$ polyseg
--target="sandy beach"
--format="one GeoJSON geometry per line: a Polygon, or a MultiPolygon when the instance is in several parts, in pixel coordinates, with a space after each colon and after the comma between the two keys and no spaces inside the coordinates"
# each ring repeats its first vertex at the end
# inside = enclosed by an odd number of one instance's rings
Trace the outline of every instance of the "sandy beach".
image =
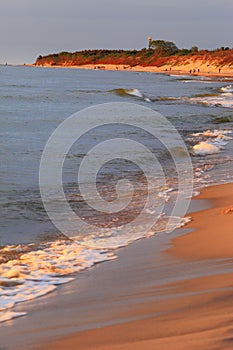
{"type": "Polygon", "coordinates": [[[110,349],[114,350],[149,349],[186,349],[232,349],[232,325],[233,307],[231,302],[233,293],[232,282],[233,272],[227,271],[225,264],[232,262],[233,252],[233,240],[232,233],[233,215],[232,198],[233,184],[212,187],[205,189],[198,199],[207,199],[211,201],[212,208],[192,214],[193,221],[187,227],[195,230],[172,240],[172,247],[162,253],[170,257],[174,257],[178,260],[196,263],[198,261],[208,260],[211,267],[211,261],[223,266],[221,272],[210,269],[206,276],[192,278],[190,270],[190,278],[185,278],[174,283],[169,283],[144,289],[139,298],[151,296],[151,301],[139,302],[126,312],[128,317],[135,317],[134,321],[119,324],[78,333],[48,344],[43,349],[110,349]]]}
{"type": "MultiPolygon", "coordinates": [[[[192,203],[191,212],[192,220],[184,229],[175,231],[172,235],[161,234],[148,239],[141,240],[117,252],[119,259],[99,265],[83,273],[75,282],[65,285],[57,292],[27,303],[29,311],[27,317],[3,325],[0,330],[1,347],[12,349],[97,349],[105,350],[158,349],[186,350],[199,349],[232,349],[232,326],[233,308],[232,304],[233,288],[232,282],[233,274],[232,268],[233,246],[232,230],[233,216],[232,199],[233,183],[206,188],[192,203]],[[10,336],[14,328],[14,337],[10,336]]],[[[19,312],[23,306],[19,304],[17,308],[19,312]]]]}
{"type": "Polygon", "coordinates": [[[65,65],[62,66],[56,65],[57,66],[46,64],[42,66],[31,64],[25,66],[30,66],[48,68],[62,68],[81,69],[102,70],[127,71],[144,72],[148,72],[166,74],[182,75],[199,76],[216,77],[229,78],[233,78],[233,69],[229,66],[222,66],[220,73],[218,68],[214,65],[201,62],[203,61],[193,63],[192,60],[188,63],[176,65],[164,65],[160,67],[154,66],[145,66],[137,65],[132,67],[128,65],[118,64],[120,65],[110,64],[89,64],[77,66],[65,65]],[[192,71],[190,74],[190,69],[192,71]]]}

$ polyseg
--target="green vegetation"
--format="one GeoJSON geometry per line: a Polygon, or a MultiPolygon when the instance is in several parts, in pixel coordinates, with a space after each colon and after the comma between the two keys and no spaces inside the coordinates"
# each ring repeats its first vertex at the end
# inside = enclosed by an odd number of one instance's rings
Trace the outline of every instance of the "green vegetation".
{"type": "Polygon", "coordinates": [[[196,54],[197,53],[198,53],[199,50],[197,46],[193,46],[192,48],[191,46],[190,53],[196,54]]]}
{"type": "Polygon", "coordinates": [[[150,42],[150,49],[154,50],[154,52],[161,56],[169,56],[178,53],[179,49],[178,48],[173,42],[161,40],[154,40],[150,42]]]}

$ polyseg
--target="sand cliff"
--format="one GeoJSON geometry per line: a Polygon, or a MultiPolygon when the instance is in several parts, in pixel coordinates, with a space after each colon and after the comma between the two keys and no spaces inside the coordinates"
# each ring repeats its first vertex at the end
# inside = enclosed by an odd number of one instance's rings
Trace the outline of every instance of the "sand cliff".
{"type": "Polygon", "coordinates": [[[91,50],[72,53],[63,52],[56,54],[52,54],[45,56],[39,56],[34,64],[35,66],[52,67],[70,67],[75,68],[98,69],[123,70],[150,71],[159,72],[170,71],[185,72],[195,74],[207,73],[212,74],[216,73],[229,74],[233,74],[233,50],[220,50],[208,51],[204,50],[194,54],[178,55],[169,56],[167,57],[159,56],[152,51],[143,49],[139,51],[107,50],[91,50]]]}

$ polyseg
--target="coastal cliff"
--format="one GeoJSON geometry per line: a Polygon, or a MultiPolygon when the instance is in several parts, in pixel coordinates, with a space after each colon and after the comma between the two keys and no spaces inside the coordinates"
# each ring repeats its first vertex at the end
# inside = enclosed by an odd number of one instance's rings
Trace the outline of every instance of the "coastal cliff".
{"type": "Polygon", "coordinates": [[[148,66],[153,71],[167,71],[171,70],[184,71],[196,73],[203,72],[214,72],[218,73],[223,72],[233,73],[233,49],[226,48],[222,48],[211,51],[204,50],[192,52],[191,50],[182,49],[172,55],[164,55],[153,49],[131,50],[90,50],[80,51],[72,53],[66,52],[51,54],[44,56],[39,56],[34,64],[35,66],[54,67],[74,67],[98,69],[120,69],[147,70],[148,66]]]}

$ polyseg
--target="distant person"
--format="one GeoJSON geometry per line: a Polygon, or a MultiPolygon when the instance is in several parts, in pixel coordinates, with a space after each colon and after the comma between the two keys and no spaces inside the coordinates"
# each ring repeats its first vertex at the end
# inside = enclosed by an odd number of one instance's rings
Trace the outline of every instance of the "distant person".
{"type": "Polygon", "coordinates": [[[189,73],[192,74],[192,70],[190,69],[189,73]]]}
{"type": "Polygon", "coordinates": [[[200,69],[198,69],[198,73],[200,73],[200,69]]]}
{"type": "Polygon", "coordinates": [[[221,68],[219,68],[219,74],[221,72],[221,68]]]}

